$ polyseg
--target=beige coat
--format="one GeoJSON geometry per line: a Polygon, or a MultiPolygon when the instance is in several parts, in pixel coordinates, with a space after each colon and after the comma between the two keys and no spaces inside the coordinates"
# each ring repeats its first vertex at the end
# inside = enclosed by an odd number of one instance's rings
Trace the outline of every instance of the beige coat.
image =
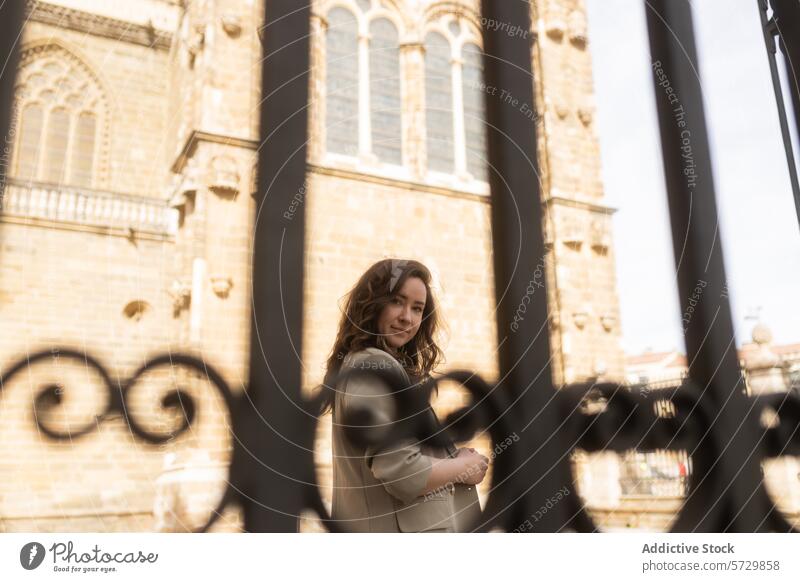
{"type": "MultiPolygon", "coordinates": [[[[332,436],[333,456],[333,495],[332,516],[343,529],[356,532],[443,532],[464,531],[477,519],[479,504],[475,487],[458,484],[424,495],[422,493],[431,471],[432,459],[445,457],[455,452],[454,446],[450,451],[422,446],[412,440],[400,442],[379,450],[354,444],[345,435],[341,423],[346,410],[368,408],[381,423],[391,423],[395,416],[394,400],[384,382],[376,378],[352,377],[337,387],[334,407],[332,436]]],[[[362,351],[348,354],[342,363],[342,372],[352,368],[373,369],[386,366],[402,371],[404,378],[409,380],[401,365],[389,354],[377,348],[368,348],[362,351]]]]}

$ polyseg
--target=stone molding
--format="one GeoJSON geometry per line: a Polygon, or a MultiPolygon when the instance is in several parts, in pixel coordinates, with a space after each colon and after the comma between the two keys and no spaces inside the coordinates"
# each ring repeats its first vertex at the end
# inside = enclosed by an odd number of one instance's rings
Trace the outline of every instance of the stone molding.
{"type": "Polygon", "coordinates": [[[256,140],[240,137],[226,135],[199,130],[193,130],[188,136],[171,167],[172,173],[180,173],[193,154],[198,144],[202,142],[218,144],[236,147],[248,150],[257,151],[259,142],[256,140]]]}
{"type": "Polygon", "coordinates": [[[136,44],[160,50],[168,51],[171,45],[173,37],[172,33],[158,30],[153,26],[138,24],[36,0],[27,0],[26,5],[26,19],[33,21],[86,33],[128,43],[136,44]]]}

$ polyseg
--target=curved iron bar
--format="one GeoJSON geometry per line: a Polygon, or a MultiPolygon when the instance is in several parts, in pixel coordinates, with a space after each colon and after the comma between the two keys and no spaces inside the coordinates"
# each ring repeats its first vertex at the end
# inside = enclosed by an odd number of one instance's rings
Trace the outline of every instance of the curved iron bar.
{"type": "MultiPolygon", "coordinates": [[[[48,438],[58,441],[79,439],[99,429],[100,423],[118,416],[122,418],[136,437],[151,445],[160,445],[172,441],[190,429],[197,417],[195,400],[190,393],[180,388],[168,391],[161,399],[161,409],[177,411],[181,414],[181,424],[166,434],[149,431],[142,426],[130,412],[128,404],[130,391],[145,375],[159,368],[181,366],[200,374],[211,383],[222,398],[233,422],[233,414],[236,409],[236,399],[221,374],[211,365],[197,357],[183,353],[157,355],[146,361],[127,379],[115,385],[105,366],[96,358],[87,353],[69,348],[58,347],[39,351],[19,359],[1,374],[0,392],[22,372],[55,356],[81,364],[98,374],[108,393],[108,399],[103,410],[95,418],[76,430],[60,431],[49,426],[47,420],[55,408],[62,404],[64,388],[56,384],[46,384],[33,398],[33,412],[37,429],[48,438]]],[[[229,485],[216,509],[224,508],[232,498],[229,485]]],[[[211,518],[199,531],[206,531],[218,518],[220,511],[215,511],[211,518]]]]}
{"type": "MultiPolygon", "coordinates": [[[[713,425],[716,415],[695,385],[687,378],[680,387],[650,392],[648,397],[635,389],[617,384],[576,384],[565,387],[557,393],[560,414],[568,426],[570,452],[579,448],[589,452],[635,450],[645,452],[656,450],[686,450],[695,462],[701,457],[712,465],[724,444],[714,437],[713,425]],[[597,394],[607,400],[603,411],[592,413],[581,410],[581,403],[597,394]],[[674,415],[665,418],[656,413],[653,402],[666,399],[674,405],[674,415]]],[[[493,446],[511,434],[514,426],[509,417],[509,403],[496,384],[490,384],[477,374],[462,370],[449,372],[420,386],[420,390],[410,390],[386,369],[344,372],[334,379],[334,385],[355,375],[372,375],[389,385],[397,403],[400,418],[405,418],[408,422],[397,422],[388,430],[376,430],[376,420],[369,415],[354,415],[345,419],[349,437],[363,444],[388,445],[397,439],[413,436],[420,442],[442,445],[450,440],[457,442],[469,440],[482,428],[488,430],[493,446]],[[433,432],[416,412],[422,404],[421,399],[440,383],[451,379],[465,388],[471,396],[470,402],[447,416],[440,432],[433,432]]],[[[751,419],[757,423],[763,409],[774,409],[780,417],[779,426],[764,429],[764,447],[759,451],[760,459],[800,453],[800,399],[790,393],[753,397],[751,419]]],[[[519,525],[511,519],[512,509],[518,501],[519,491],[506,487],[512,475],[521,469],[525,461],[512,445],[495,458],[490,492],[480,519],[470,530],[487,531],[499,527],[508,531],[519,525]]],[[[228,487],[212,518],[200,531],[206,531],[228,504],[240,498],[247,488],[243,475],[247,473],[245,457],[234,455],[228,487]]],[[[307,507],[317,513],[322,523],[331,533],[348,531],[332,519],[323,502],[313,466],[305,484],[307,507]]],[[[597,531],[598,527],[574,495],[564,499],[574,517],[566,526],[581,532],[597,531]]],[[[313,435],[316,431],[323,394],[304,401],[305,412],[313,419],[306,429],[313,435]]],[[[769,518],[769,526],[776,531],[794,531],[781,514],[775,510],[769,518]]],[[[718,502],[708,510],[713,523],[723,524],[727,507],[718,502]]],[[[696,471],[689,476],[689,495],[695,494],[700,476],[696,471]]],[[[714,483],[715,499],[725,499],[725,483],[714,483]]],[[[241,411],[232,415],[234,425],[239,424],[244,416],[241,411]]]]}
{"type": "MultiPolygon", "coordinates": [[[[608,400],[605,410],[594,414],[580,413],[571,421],[572,441],[579,447],[590,452],[609,450],[620,452],[635,450],[643,452],[658,450],[686,450],[695,464],[701,463],[713,467],[721,458],[725,445],[713,430],[718,414],[690,379],[686,379],[680,387],[663,391],[652,391],[648,397],[638,391],[612,384],[568,386],[560,391],[559,396],[564,402],[564,408],[575,408],[577,403],[594,390],[608,400]],[[664,418],[655,412],[654,401],[667,400],[674,405],[674,415],[664,418]]],[[[746,420],[755,426],[765,408],[774,409],[780,417],[778,426],[761,430],[764,437],[753,445],[759,461],[769,457],[794,454],[800,449],[800,399],[788,393],[750,398],[751,411],[746,420]]],[[[728,484],[712,479],[709,484],[711,489],[707,511],[711,523],[716,524],[720,532],[724,527],[726,512],[732,510],[725,504],[728,484]]],[[[775,531],[793,531],[791,526],[780,513],[774,510],[775,502],[771,499],[773,510],[767,518],[768,525],[775,531]]],[[[696,494],[702,480],[711,478],[696,471],[690,474],[688,497],[696,494]]],[[[685,504],[678,516],[685,516],[687,509],[685,504]]]]}
{"type": "MultiPolygon", "coordinates": [[[[557,404],[571,452],[578,448],[588,452],[667,449],[688,451],[694,462],[714,463],[719,460],[722,447],[713,430],[716,413],[688,378],[680,387],[646,393],[613,383],[569,385],[557,392],[557,404]],[[673,403],[675,413],[667,418],[656,413],[654,402],[665,400],[673,403]],[[581,404],[599,397],[606,401],[601,411],[587,412],[581,404]]],[[[399,420],[388,429],[379,429],[370,414],[350,414],[345,420],[348,437],[359,443],[386,446],[399,439],[412,437],[420,442],[436,446],[469,440],[482,428],[489,433],[493,448],[514,432],[510,403],[497,384],[490,384],[477,374],[461,370],[449,372],[413,388],[407,385],[389,369],[369,369],[345,371],[335,378],[333,386],[359,375],[369,375],[387,384],[396,402],[399,420]],[[441,427],[432,427],[418,411],[428,405],[427,398],[439,384],[452,380],[468,391],[470,402],[446,416],[441,427]]],[[[146,373],[165,366],[182,366],[202,374],[216,389],[228,409],[234,434],[263,430],[252,412],[251,394],[235,397],[217,369],[196,357],[184,354],[161,354],[147,361],[116,389],[103,363],[85,352],[62,348],[41,351],[17,361],[3,375],[3,388],[22,371],[53,357],[54,353],[87,366],[101,377],[110,395],[104,409],[94,421],[74,431],[60,432],[48,426],[46,418],[62,402],[62,390],[58,385],[47,385],[34,396],[35,421],[41,432],[54,441],[84,437],[117,412],[123,418],[135,436],[151,445],[165,444],[191,428],[197,417],[193,396],[179,388],[168,392],[161,400],[164,409],[179,409],[184,413],[181,426],[167,434],[146,431],[128,411],[128,393],[146,373]]],[[[800,398],[793,393],[779,393],[749,398],[752,411],[747,422],[758,423],[765,409],[777,413],[777,425],[759,428],[758,459],[800,453],[800,398]]],[[[521,494],[518,488],[508,486],[527,461],[512,445],[495,458],[490,492],[480,520],[469,529],[484,532],[494,528],[515,529],[514,510],[521,494]]],[[[248,480],[248,461],[241,440],[236,437],[226,490],[205,524],[196,531],[207,532],[231,503],[239,502],[252,491],[253,483],[248,480]]],[[[306,468],[304,483],[306,506],[317,513],[324,526],[334,533],[347,529],[333,520],[324,505],[313,465],[306,468]]],[[[578,531],[594,531],[598,529],[574,495],[565,499],[575,517],[568,526],[578,531]]],[[[303,401],[308,423],[304,428],[311,438],[303,446],[313,446],[323,394],[303,401]]],[[[725,517],[725,483],[713,482],[713,499],[724,500],[708,508],[711,523],[723,524],[725,517]]],[[[769,517],[769,526],[775,531],[793,531],[777,509],[769,517]]],[[[695,494],[702,474],[694,471],[690,476],[688,496],[695,494]]]]}
{"type": "Polygon", "coordinates": [[[35,422],[39,431],[49,438],[55,440],[63,440],[80,438],[97,429],[98,423],[115,411],[122,408],[121,399],[112,387],[113,383],[105,367],[95,358],[85,353],[76,350],[59,348],[54,348],[50,350],[43,350],[21,358],[11,365],[9,369],[1,374],[0,393],[5,390],[5,386],[23,371],[47,359],[52,359],[57,353],[57,357],[76,361],[83,364],[98,374],[108,390],[109,398],[104,410],[99,414],[95,416],[95,420],[78,429],[63,433],[48,427],[45,420],[49,413],[54,408],[62,403],[62,386],[55,384],[48,384],[34,396],[33,409],[35,422]]]}

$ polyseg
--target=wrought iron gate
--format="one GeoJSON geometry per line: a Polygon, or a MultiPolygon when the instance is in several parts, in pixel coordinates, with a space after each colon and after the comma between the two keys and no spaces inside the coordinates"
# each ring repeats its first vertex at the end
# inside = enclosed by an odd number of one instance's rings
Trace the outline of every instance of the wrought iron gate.
{"type": "MultiPolygon", "coordinates": [[[[693,465],[686,501],[672,529],[676,531],[791,531],[764,488],[759,465],[764,458],[800,453],[800,402],[794,394],[747,397],[737,359],[724,269],[690,7],[687,0],[645,1],[655,83],[666,77],[682,108],[657,86],[656,95],[676,265],[683,311],[697,279],[707,280],[706,300],[697,306],[685,336],[690,375],[681,387],[658,396],[671,402],[674,413],[666,414],[637,392],[612,384],[573,385],[556,390],[550,370],[550,348],[547,330],[547,298],[537,293],[530,304],[532,322],[499,346],[500,380],[492,386],[471,372],[454,372],[445,376],[463,384],[473,398],[471,404],[448,418],[448,430],[461,439],[484,427],[496,442],[515,432],[521,440],[496,460],[491,492],[477,530],[514,530],[527,521],[530,531],[597,530],[575,494],[531,522],[531,518],[557,490],[575,487],[569,462],[571,451],[687,450],[693,465]],[[601,394],[607,402],[600,412],[589,412],[581,405],[590,392],[601,394]],[[778,412],[778,425],[763,429],[758,421],[767,407],[778,412]],[[685,149],[693,151],[692,179],[687,181],[685,149]]],[[[306,180],[306,161],[310,7],[292,0],[267,0],[262,78],[261,135],[253,276],[253,305],[249,389],[240,397],[234,397],[220,375],[208,364],[186,355],[163,355],[148,362],[118,391],[100,362],[83,352],[61,349],[59,354],[97,369],[109,388],[109,404],[98,421],[116,413],[122,416],[136,436],[155,444],[171,437],[149,433],[128,413],[127,392],[141,374],[157,367],[181,364],[206,376],[224,398],[230,412],[235,444],[227,492],[206,528],[229,502],[243,506],[246,531],[295,532],[301,510],[314,509],[332,531],[340,527],[327,516],[316,481],[313,453],[318,404],[301,396],[301,364],[304,219],[282,222],[279,217],[306,180]]],[[[528,277],[545,251],[535,123],[524,124],[498,101],[487,100],[495,280],[498,328],[513,321],[515,307],[507,298],[524,296],[528,277]]],[[[534,104],[529,38],[507,35],[495,28],[484,32],[486,82],[534,104]]],[[[16,54],[23,4],[12,2],[0,27],[0,49],[4,58],[0,100],[0,133],[9,128],[16,54]]],[[[483,0],[484,19],[530,29],[530,7],[527,1],[483,0]]],[[[161,404],[180,408],[185,418],[179,434],[193,422],[195,406],[188,394],[175,390],[161,404]]],[[[59,391],[46,385],[33,401],[36,412],[59,405],[59,391]]],[[[54,430],[36,414],[40,430],[54,439],[71,438],[94,430],[94,423],[65,435],[54,430]]],[[[52,352],[34,354],[3,372],[4,383],[52,352]]],[[[403,426],[421,438],[442,438],[422,433],[423,427],[403,426]]]]}

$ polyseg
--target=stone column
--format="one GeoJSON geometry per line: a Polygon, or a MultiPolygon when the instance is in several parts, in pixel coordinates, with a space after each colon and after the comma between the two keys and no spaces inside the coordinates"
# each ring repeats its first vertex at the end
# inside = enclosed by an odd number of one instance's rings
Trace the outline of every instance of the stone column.
{"type": "Polygon", "coordinates": [[[403,125],[403,142],[404,146],[403,159],[415,180],[422,180],[426,172],[427,164],[427,153],[426,134],[424,121],[425,115],[425,82],[424,45],[418,41],[401,44],[401,72],[404,83],[402,98],[404,106],[403,125]]]}

